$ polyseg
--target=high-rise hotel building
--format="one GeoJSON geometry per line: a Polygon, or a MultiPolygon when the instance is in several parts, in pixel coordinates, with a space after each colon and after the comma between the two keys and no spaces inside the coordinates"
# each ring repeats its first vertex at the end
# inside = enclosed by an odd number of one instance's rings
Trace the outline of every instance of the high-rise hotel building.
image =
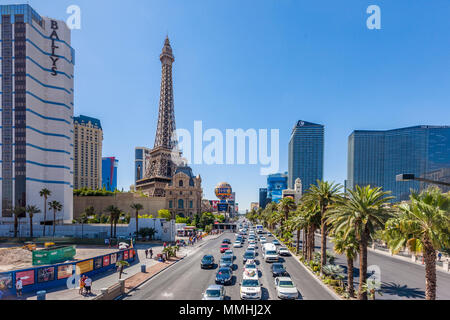
{"type": "MultiPolygon", "coordinates": [[[[38,192],[45,187],[51,191],[49,201],[56,200],[62,204],[62,212],[58,213],[57,220],[71,221],[73,214],[73,133],[74,72],[75,56],[71,43],[71,31],[64,21],[43,17],[28,5],[0,5],[0,58],[1,72],[0,76],[1,118],[0,133],[1,137],[0,152],[1,169],[0,186],[1,208],[0,221],[13,221],[12,209],[17,206],[36,205],[43,211],[43,200],[38,192]]],[[[35,215],[35,220],[41,220],[43,215],[35,215]]]]}
{"type": "Polygon", "coordinates": [[[74,186],[75,189],[87,188],[95,190],[102,188],[102,149],[103,133],[100,120],[86,116],[82,115],[74,118],[74,186]]]}
{"type": "MultiPolygon", "coordinates": [[[[405,173],[413,174],[418,177],[437,181],[450,182],[450,126],[437,126],[422,125],[412,127],[381,131],[375,130],[355,130],[348,138],[348,160],[347,189],[354,189],[355,185],[364,186],[381,187],[386,191],[391,191],[394,197],[393,202],[409,199],[410,189],[420,191],[427,187],[427,183],[416,181],[396,181],[396,175],[405,173]]],[[[445,192],[450,191],[449,187],[439,186],[445,192]]]]}

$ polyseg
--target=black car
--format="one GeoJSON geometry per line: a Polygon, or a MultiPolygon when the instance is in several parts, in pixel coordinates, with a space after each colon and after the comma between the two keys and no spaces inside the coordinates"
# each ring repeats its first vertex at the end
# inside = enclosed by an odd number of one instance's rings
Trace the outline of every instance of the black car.
{"type": "Polygon", "coordinates": [[[255,259],[256,253],[255,255],[255,251],[249,251],[249,250],[245,252],[243,256],[243,263],[245,264],[247,260],[250,260],[255,259]]]}
{"type": "Polygon", "coordinates": [[[201,263],[201,268],[214,268],[214,257],[211,255],[206,255],[202,258],[201,263]]]}
{"type": "Polygon", "coordinates": [[[224,284],[224,285],[233,283],[232,282],[232,272],[231,268],[227,267],[223,267],[219,269],[216,275],[216,279],[215,280],[216,284],[224,284]]]}
{"type": "Polygon", "coordinates": [[[286,270],[283,265],[282,263],[274,263],[271,265],[271,269],[273,277],[277,277],[286,275],[286,270]]]}
{"type": "Polygon", "coordinates": [[[227,244],[231,244],[231,240],[229,239],[223,239],[222,243],[225,244],[226,243],[227,244]]]}

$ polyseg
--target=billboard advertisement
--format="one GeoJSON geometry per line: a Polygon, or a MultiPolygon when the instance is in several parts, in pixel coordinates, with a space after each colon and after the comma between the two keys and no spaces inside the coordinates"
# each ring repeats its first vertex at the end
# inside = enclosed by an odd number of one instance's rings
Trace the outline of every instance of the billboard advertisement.
{"type": "Polygon", "coordinates": [[[93,266],[94,262],[93,259],[85,261],[81,262],[80,262],[76,264],[76,274],[82,274],[93,270],[93,266]]]}
{"type": "Polygon", "coordinates": [[[105,267],[109,265],[110,263],[110,256],[104,256],[103,259],[103,266],[105,266],[105,267]]]}
{"type": "Polygon", "coordinates": [[[221,212],[226,212],[228,209],[228,204],[226,203],[218,203],[218,211],[221,212]]]}
{"type": "Polygon", "coordinates": [[[97,257],[99,258],[95,258],[94,263],[94,269],[98,269],[102,268],[102,264],[103,258],[101,257],[97,257]]]}
{"type": "Polygon", "coordinates": [[[53,281],[55,278],[55,268],[53,267],[48,267],[44,268],[38,269],[37,275],[37,279],[38,283],[53,281]]]}
{"type": "Polygon", "coordinates": [[[110,264],[115,264],[117,261],[117,254],[111,254],[110,259],[110,264]]]}
{"type": "Polygon", "coordinates": [[[7,273],[4,273],[0,274],[0,290],[7,289],[7,288],[11,289],[13,286],[13,276],[11,272],[7,273]]]}
{"type": "Polygon", "coordinates": [[[22,281],[22,285],[24,286],[31,285],[35,283],[34,278],[34,274],[35,276],[34,270],[30,270],[26,271],[18,272],[16,274],[16,281],[20,278],[22,281]]]}
{"type": "Polygon", "coordinates": [[[64,265],[58,266],[57,276],[58,280],[61,279],[70,278],[68,277],[72,276],[73,269],[73,265],[69,264],[70,265],[64,265]]]}

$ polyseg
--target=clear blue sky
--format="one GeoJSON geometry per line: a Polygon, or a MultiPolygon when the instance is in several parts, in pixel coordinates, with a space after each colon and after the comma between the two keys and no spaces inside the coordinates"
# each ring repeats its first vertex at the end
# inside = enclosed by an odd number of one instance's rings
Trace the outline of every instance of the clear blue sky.
{"type": "MultiPolygon", "coordinates": [[[[280,171],[287,171],[287,148],[291,129],[298,119],[325,124],[325,179],[343,183],[347,170],[347,138],[354,129],[388,129],[423,124],[450,125],[450,43],[448,33],[450,29],[450,0],[347,1],[255,0],[150,0],[109,1],[103,0],[38,0],[29,2],[40,14],[67,20],[66,8],[74,3],[82,9],[82,29],[73,31],[72,44],[76,51],[75,115],[83,114],[101,119],[104,131],[103,156],[116,156],[119,160],[119,186],[127,191],[134,179],[134,146],[153,146],[156,127],[160,80],[160,65],[159,56],[165,36],[169,34],[176,59],[174,69],[175,107],[177,127],[192,130],[194,120],[202,120],[205,128],[218,128],[224,132],[226,128],[280,128],[280,171]],[[382,30],[366,29],[366,8],[372,4],[380,5],[382,30]]],[[[259,166],[204,166],[192,166],[195,173],[202,174],[205,197],[214,200],[213,189],[218,181],[228,181],[236,192],[240,209],[247,209],[251,201],[258,201],[258,188],[266,186],[266,178],[259,175],[259,166]]],[[[17,1],[1,1],[9,4],[17,1]]]]}

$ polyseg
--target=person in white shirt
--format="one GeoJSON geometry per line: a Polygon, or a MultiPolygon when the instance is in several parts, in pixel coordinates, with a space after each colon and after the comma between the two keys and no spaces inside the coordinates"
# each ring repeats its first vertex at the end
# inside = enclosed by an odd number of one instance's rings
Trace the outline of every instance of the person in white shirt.
{"type": "Polygon", "coordinates": [[[86,294],[90,294],[91,292],[92,279],[88,277],[85,280],[85,284],[86,294]]]}
{"type": "Polygon", "coordinates": [[[23,284],[21,278],[19,278],[16,283],[16,291],[17,297],[18,297],[22,296],[22,292],[23,284]]]}

